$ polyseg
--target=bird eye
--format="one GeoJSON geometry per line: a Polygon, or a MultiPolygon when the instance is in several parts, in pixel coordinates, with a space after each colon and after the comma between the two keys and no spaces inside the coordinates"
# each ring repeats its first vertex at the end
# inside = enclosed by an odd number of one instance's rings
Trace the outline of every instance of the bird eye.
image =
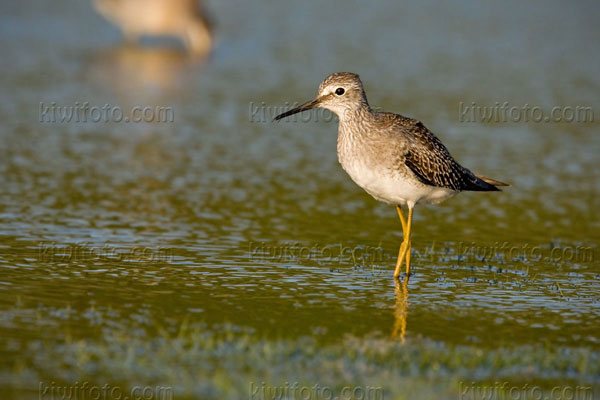
{"type": "Polygon", "coordinates": [[[345,92],[344,88],[340,88],[342,87],[335,89],[335,94],[339,96],[343,95],[345,92]]]}

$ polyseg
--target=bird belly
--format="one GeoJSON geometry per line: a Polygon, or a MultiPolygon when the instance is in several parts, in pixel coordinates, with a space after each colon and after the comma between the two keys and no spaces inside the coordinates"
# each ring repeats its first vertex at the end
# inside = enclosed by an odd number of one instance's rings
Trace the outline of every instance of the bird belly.
{"type": "Polygon", "coordinates": [[[407,175],[387,170],[379,170],[373,169],[359,163],[352,163],[343,167],[355,183],[377,200],[391,204],[398,204],[403,205],[408,204],[413,205],[422,202],[436,204],[458,193],[450,189],[426,185],[407,175]]]}

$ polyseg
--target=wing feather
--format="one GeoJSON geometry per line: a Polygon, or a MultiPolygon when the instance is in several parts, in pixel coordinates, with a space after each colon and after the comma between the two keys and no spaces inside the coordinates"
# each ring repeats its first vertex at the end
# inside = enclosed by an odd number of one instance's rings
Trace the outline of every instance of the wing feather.
{"type": "Polygon", "coordinates": [[[393,116],[393,124],[398,126],[403,133],[404,139],[408,141],[403,157],[405,165],[410,169],[421,182],[427,185],[446,188],[457,191],[468,190],[486,191],[499,190],[494,186],[476,177],[470,170],[461,166],[451,155],[447,149],[439,139],[419,121],[394,114],[388,114],[393,116]]]}

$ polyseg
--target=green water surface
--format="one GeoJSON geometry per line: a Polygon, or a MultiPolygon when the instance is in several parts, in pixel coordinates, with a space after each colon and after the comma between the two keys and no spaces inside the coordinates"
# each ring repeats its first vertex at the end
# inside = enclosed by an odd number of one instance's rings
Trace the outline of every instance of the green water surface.
{"type": "Polygon", "coordinates": [[[339,393],[344,387],[379,388],[385,399],[453,398],[472,393],[465,385],[537,385],[547,392],[557,385],[590,387],[600,397],[600,277],[599,168],[600,137],[597,122],[464,122],[464,105],[536,105],[547,112],[555,106],[588,106],[600,120],[597,4],[552,2],[480,4],[476,2],[400,5],[388,0],[369,7],[359,2],[225,2],[210,5],[218,22],[216,51],[205,61],[192,60],[176,48],[149,45],[141,48],[122,44],[119,33],[93,12],[89,3],[68,1],[6,3],[1,6],[0,127],[0,386],[4,398],[39,398],[40,386],[111,385],[126,389],[138,385],[170,387],[174,398],[228,399],[268,398],[255,388],[292,384],[328,386],[339,393]],[[279,110],[315,95],[318,83],[330,72],[352,70],[362,76],[371,105],[420,119],[443,140],[456,158],[469,169],[513,184],[502,193],[465,193],[438,206],[417,207],[413,228],[413,275],[406,287],[394,285],[392,275],[402,230],[393,207],[375,201],[348,178],[335,159],[337,119],[318,111],[293,121],[270,122],[279,110]],[[165,106],[175,111],[172,123],[40,122],[41,107],[87,102],[94,106],[165,106]]]}

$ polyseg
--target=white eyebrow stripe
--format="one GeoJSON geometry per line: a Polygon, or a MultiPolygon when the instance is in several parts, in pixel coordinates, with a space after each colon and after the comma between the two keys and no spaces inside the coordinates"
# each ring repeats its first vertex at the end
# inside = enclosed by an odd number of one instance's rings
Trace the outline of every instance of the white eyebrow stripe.
{"type": "Polygon", "coordinates": [[[330,86],[326,87],[322,93],[322,95],[328,95],[333,93],[335,89],[334,88],[331,84],[330,86]]]}

